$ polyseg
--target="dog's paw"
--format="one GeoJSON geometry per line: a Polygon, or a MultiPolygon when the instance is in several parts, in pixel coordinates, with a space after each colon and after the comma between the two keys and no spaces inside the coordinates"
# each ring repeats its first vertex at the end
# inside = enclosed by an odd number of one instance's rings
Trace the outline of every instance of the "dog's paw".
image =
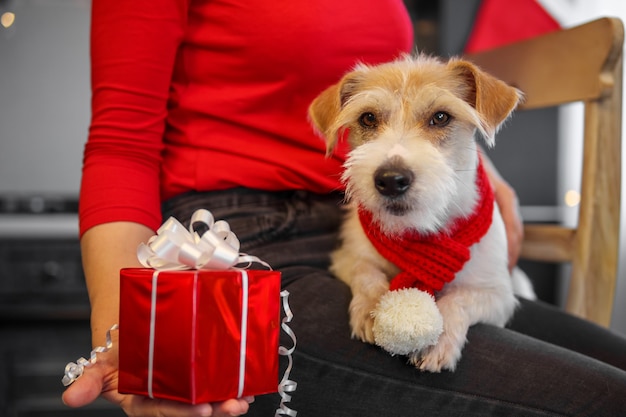
{"type": "Polygon", "coordinates": [[[373,331],[374,319],[372,316],[372,312],[376,305],[376,301],[370,300],[366,297],[354,297],[351,302],[350,307],[350,324],[352,332],[352,337],[368,343],[374,344],[375,339],[373,331]]]}
{"type": "Polygon", "coordinates": [[[458,362],[461,357],[461,353],[465,340],[464,336],[460,341],[459,338],[450,337],[444,333],[441,336],[437,344],[429,347],[421,351],[415,352],[409,355],[409,362],[422,371],[437,373],[443,370],[454,371],[458,362]]]}

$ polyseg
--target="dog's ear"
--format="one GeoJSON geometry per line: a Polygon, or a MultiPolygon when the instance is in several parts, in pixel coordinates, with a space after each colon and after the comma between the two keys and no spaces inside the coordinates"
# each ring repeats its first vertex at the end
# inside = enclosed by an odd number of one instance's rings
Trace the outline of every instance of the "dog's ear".
{"type": "Polygon", "coordinates": [[[452,70],[462,77],[469,87],[465,98],[467,102],[475,108],[481,119],[481,123],[480,130],[489,146],[493,146],[495,134],[504,121],[511,115],[512,111],[516,108],[522,97],[522,93],[518,90],[489,74],[483,71],[473,64],[467,61],[459,60],[452,60],[448,64],[452,70]]]}
{"type": "Polygon", "coordinates": [[[341,109],[340,90],[340,82],[329,87],[314,99],[309,107],[308,112],[309,118],[315,130],[326,139],[327,156],[331,153],[337,141],[337,132],[332,131],[337,117],[341,109]]]}
{"type": "Polygon", "coordinates": [[[344,76],[340,82],[329,87],[313,100],[308,110],[309,118],[315,130],[325,138],[326,142],[327,155],[331,154],[338,140],[338,136],[343,133],[344,128],[338,120],[339,113],[344,105],[357,90],[359,77],[357,70],[344,76]]]}

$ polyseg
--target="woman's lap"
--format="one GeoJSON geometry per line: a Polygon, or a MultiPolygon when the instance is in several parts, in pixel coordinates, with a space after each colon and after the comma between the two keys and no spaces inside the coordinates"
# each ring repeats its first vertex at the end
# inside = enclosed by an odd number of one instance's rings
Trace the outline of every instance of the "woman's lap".
{"type": "Polygon", "coordinates": [[[372,415],[481,416],[611,415],[625,410],[626,374],[609,365],[511,330],[485,325],[471,327],[463,356],[456,371],[437,374],[423,373],[414,369],[400,356],[392,357],[377,347],[350,338],[347,311],[350,295],[349,289],[342,283],[328,276],[325,271],[300,269],[285,272],[289,281],[286,287],[290,292],[290,303],[295,316],[292,327],[299,338],[293,378],[299,385],[291,405],[303,415],[362,416],[372,415]],[[393,408],[393,413],[382,413],[393,408]]]}
{"type": "Polygon", "coordinates": [[[581,353],[612,365],[626,371],[626,339],[619,335],[591,322],[579,319],[554,306],[541,302],[535,302],[521,299],[521,307],[511,320],[507,327],[520,333],[581,353]]]}
{"type": "MultiPolygon", "coordinates": [[[[186,196],[165,207],[165,212],[184,220],[195,208],[206,208],[214,212],[217,219],[226,219],[242,242],[242,250],[262,258],[283,273],[283,287],[290,291],[290,304],[295,316],[291,324],[298,339],[291,376],[299,385],[289,405],[303,416],[379,416],[384,415],[413,416],[481,416],[618,415],[626,409],[626,372],[558,345],[622,366],[626,353],[626,343],[623,339],[542,304],[524,301],[507,329],[480,324],[472,327],[457,371],[435,374],[418,372],[400,356],[393,357],[377,347],[350,338],[348,320],[349,288],[327,272],[328,253],[335,244],[337,225],[340,220],[337,198],[316,197],[305,193],[285,193],[270,195],[234,191],[186,196]]],[[[278,395],[258,396],[248,415],[271,416],[279,403],[278,395]]]]}

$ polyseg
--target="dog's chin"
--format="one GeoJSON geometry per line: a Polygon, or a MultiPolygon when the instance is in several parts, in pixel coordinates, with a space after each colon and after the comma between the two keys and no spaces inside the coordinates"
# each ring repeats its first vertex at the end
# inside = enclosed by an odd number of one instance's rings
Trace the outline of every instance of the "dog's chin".
{"type": "Polygon", "coordinates": [[[364,204],[362,205],[372,212],[375,220],[386,234],[391,235],[402,234],[410,230],[419,233],[429,234],[437,232],[446,223],[445,215],[429,208],[420,207],[420,205],[410,204],[409,202],[400,200],[387,200],[383,202],[379,201],[377,206],[373,206],[364,204]]]}
{"type": "Polygon", "coordinates": [[[411,212],[411,207],[405,203],[400,201],[389,201],[384,204],[385,211],[394,216],[402,216],[406,215],[410,210],[411,212]]]}

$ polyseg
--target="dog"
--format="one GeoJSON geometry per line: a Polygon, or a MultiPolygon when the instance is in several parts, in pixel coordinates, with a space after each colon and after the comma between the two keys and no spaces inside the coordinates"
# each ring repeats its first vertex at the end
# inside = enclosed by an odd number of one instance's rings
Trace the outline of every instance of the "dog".
{"type": "MultiPolygon", "coordinates": [[[[351,287],[352,295],[349,311],[352,336],[365,342],[376,343],[375,330],[376,312],[384,295],[390,291],[390,280],[403,271],[380,252],[386,245],[373,245],[369,231],[377,227],[381,236],[392,240],[409,234],[424,237],[450,235],[450,225],[471,216],[481,197],[477,183],[481,158],[475,136],[481,135],[488,147],[494,146],[494,136],[522,99],[521,92],[483,71],[470,62],[455,57],[446,61],[421,54],[403,56],[392,62],[371,66],[359,64],[336,84],[323,91],[309,106],[309,118],[314,128],[326,141],[328,155],[332,153],[340,139],[347,141],[349,149],[342,176],[346,188],[347,214],[340,233],[341,245],[331,254],[331,271],[351,287]],[[363,212],[371,216],[370,223],[363,223],[363,212]]],[[[443,322],[435,340],[424,345],[417,343],[406,351],[410,363],[424,371],[437,372],[456,369],[470,326],[480,322],[504,327],[518,305],[508,267],[507,243],[504,224],[496,203],[486,209],[492,217],[482,238],[468,247],[469,258],[444,286],[431,292],[443,322]]]]}

